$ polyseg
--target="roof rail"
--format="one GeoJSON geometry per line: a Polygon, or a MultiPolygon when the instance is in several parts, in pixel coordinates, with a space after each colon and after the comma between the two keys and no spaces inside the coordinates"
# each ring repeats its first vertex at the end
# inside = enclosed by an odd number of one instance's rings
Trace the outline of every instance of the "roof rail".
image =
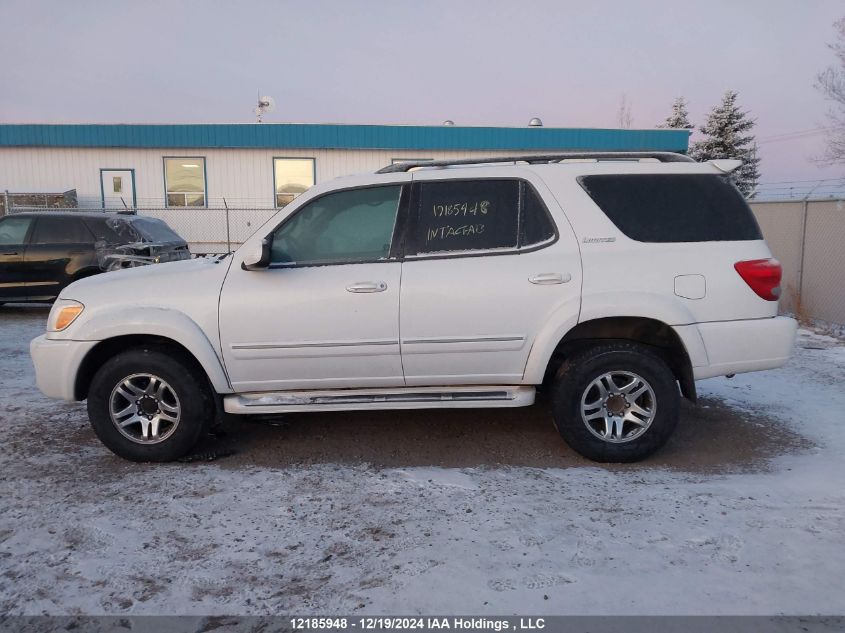
{"type": "Polygon", "coordinates": [[[493,163],[526,162],[532,164],[551,163],[574,159],[615,160],[628,160],[655,159],[661,162],[696,162],[691,158],[683,154],[671,152],[633,152],[572,152],[536,155],[484,157],[465,159],[401,162],[381,168],[376,173],[382,174],[386,173],[405,172],[418,167],[444,167],[458,165],[469,165],[493,163]]]}

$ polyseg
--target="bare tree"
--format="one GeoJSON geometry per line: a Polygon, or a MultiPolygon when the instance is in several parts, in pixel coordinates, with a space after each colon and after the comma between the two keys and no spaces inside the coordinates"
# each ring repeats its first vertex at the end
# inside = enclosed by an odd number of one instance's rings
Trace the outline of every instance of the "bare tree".
{"type": "Polygon", "coordinates": [[[632,123],[631,104],[627,101],[627,96],[623,94],[619,108],[617,112],[617,123],[620,128],[628,129],[631,128],[632,123]]]}
{"type": "Polygon", "coordinates": [[[838,66],[830,66],[816,76],[816,88],[821,91],[825,98],[833,103],[833,107],[828,115],[831,124],[825,153],[821,160],[828,163],[845,163],[845,16],[833,24],[836,31],[836,40],[828,46],[834,53],[838,60],[838,66]]]}

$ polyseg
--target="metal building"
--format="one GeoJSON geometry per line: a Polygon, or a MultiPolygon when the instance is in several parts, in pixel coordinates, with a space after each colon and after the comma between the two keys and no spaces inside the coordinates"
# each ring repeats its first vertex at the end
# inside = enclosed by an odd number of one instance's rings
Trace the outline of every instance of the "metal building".
{"type": "MultiPolygon", "coordinates": [[[[554,128],[542,127],[538,121],[529,127],[500,127],[297,124],[0,124],[0,192],[9,191],[13,205],[17,194],[74,192],[70,198],[83,208],[132,208],[164,219],[194,244],[206,244],[199,250],[217,250],[210,244],[220,242],[218,210],[225,208],[239,208],[233,241],[240,241],[273,212],[316,183],[357,172],[371,172],[402,159],[437,159],[574,150],[607,151],[615,150],[688,151],[688,130],[653,130],[554,128]]],[[[38,197],[30,195],[28,204],[38,204],[38,197]]]]}

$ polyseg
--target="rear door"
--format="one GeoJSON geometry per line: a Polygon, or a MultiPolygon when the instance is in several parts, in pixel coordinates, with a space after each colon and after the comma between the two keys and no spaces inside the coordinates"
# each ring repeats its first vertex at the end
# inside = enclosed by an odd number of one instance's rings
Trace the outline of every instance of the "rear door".
{"type": "Polygon", "coordinates": [[[408,386],[463,384],[513,384],[521,382],[532,342],[553,313],[562,310],[577,320],[580,299],[581,269],[578,245],[565,217],[542,181],[529,171],[497,168],[484,171],[492,176],[456,179],[445,171],[416,172],[408,226],[405,233],[405,258],[403,263],[400,320],[402,360],[408,386]]]}
{"type": "Polygon", "coordinates": [[[22,216],[8,216],[0,220],[0,301],[25,300],[26,296],[24,260],[25,245],[33,223],[33,218],[22,216]]]}
{"type": "Polygon", "coordinates": [[[94,237],[81,218],[65,215],[45,215],[37,218],[24,255],[24,263],[28,296],[33,300],[46,300],[54,297],[82,271],[95,270],[96,260],[94,245],[94,237]]]}

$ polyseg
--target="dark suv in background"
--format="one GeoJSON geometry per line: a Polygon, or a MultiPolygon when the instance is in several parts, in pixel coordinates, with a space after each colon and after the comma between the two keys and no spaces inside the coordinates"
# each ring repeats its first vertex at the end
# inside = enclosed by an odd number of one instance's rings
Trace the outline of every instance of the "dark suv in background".
{"type": "Polygon", "coordinates": [[[50,301],[56,298],[63,288],[78,279],[102,272],[152,263],[189,259],[190,255],[187,243],[164,222],[155,218],[124,214],[40,211],[15,214],[0,218],[0,302],[50,301]]]}

